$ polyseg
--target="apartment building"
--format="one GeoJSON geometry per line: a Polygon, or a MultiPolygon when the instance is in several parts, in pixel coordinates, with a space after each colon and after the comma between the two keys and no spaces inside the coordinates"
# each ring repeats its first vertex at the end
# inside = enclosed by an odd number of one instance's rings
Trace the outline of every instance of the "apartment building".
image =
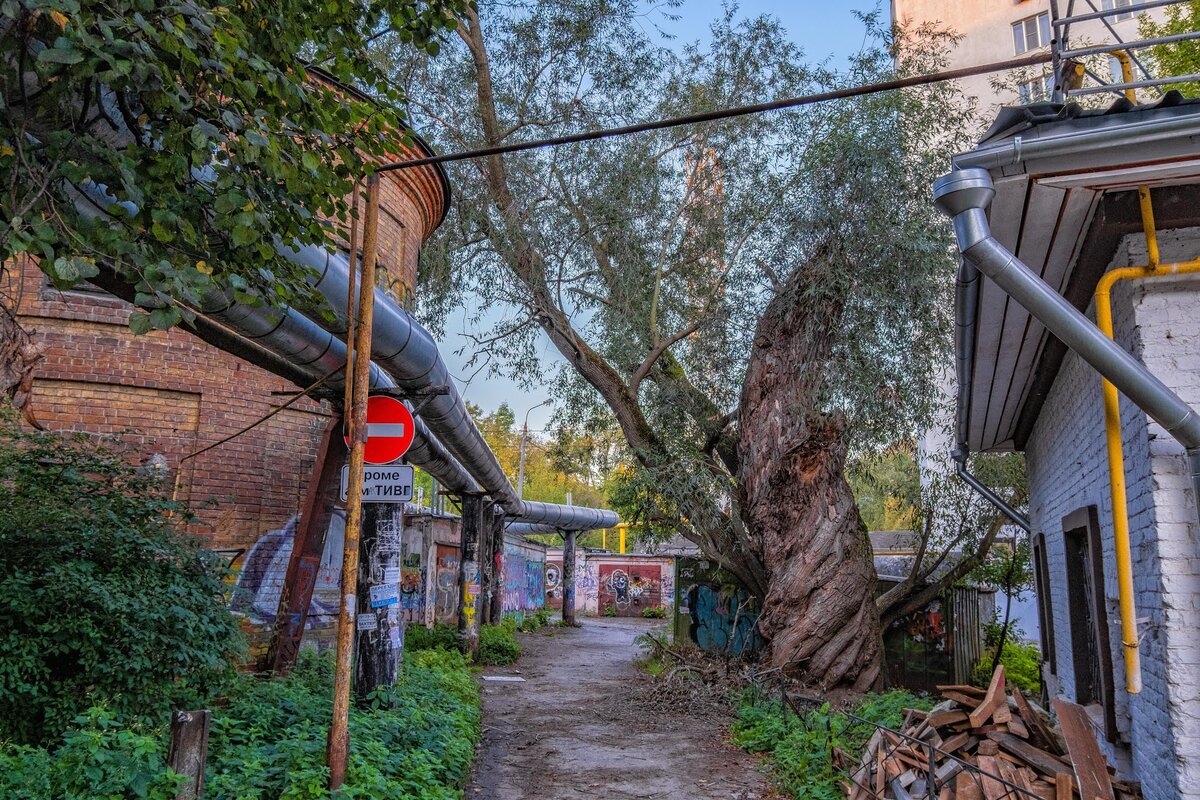
{"type": "MultiPolygon", "coordinates": [[[[950,58],[950,68],[957,68],[1001,61],[1036,52],[1048,52],[1053,34],[1051,0],[892,0],[892,18],[899,24],[942,23],[962,37],[950,58]]],[[[1053,88],[1052,68],[1048,65],[994,76],[986,75],[961,79],[960,84],[965,92],[977,98],[981,117],[986,121],[993,119],[999,107],[1032,103],[1049,99],[1053,88]],[[997,90],[996,82],[1004,85],[997,90]]],[[[1096,9],[1118,11],[1107,19],[1112,31],[1098,18],[1071,24],[1070,38],[1073,45],[1138,40],[1138,19],[1143,13],[1159,20],[1164,12],[1160,6],[1141,10],[1144,0],[1093,0],[1096,9]]],[[[1099,78],[1106,81],[1121,81],[1121,68],[1117,59],[1100,57],[1090,65],[1099,78]]],[[[1090,13],[1092,9],[1086,0],[1057,0],[1058,17],[1090,13]]]]}

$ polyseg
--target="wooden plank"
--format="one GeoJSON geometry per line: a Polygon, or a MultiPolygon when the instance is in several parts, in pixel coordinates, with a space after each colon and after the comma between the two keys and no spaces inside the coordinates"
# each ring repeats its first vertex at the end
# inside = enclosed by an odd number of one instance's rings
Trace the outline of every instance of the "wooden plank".
{"type": "Polygon", "coordinates": [[[875,794],[877,798],[883,798],[886,781],[886,769],[884,763],[885,754],[882,747],[878,747],[876,755],[875,794]]]}
{"type": "Polygon", "coordinates": [[[951,724],[968,720],[968,713],[963,710],[953,710],[943,711],[930,714],[926,721],[931,727],[940,727],[951,724]]]}
{"type": "Polygon", "coordinates": [[[965,746],[972,737],[966,733],[959,733],[949,739],[945,740],[939,749],[945,752],[951,753],[965,746]]]}
{"type": "Polygon", "coordinates": [[[1075,777],[1082,800],[1115,800],[1107,763],[1097,744],[1092,725],[1084,709],[1080,705],[1056,698],[1054,705],[1060,728],[1066,741],[1069,755],[1073,764],[1075,777]]]}
{"type": "Polygon", "coordinates": [[[1002,748],[1041,773],[1052,777],[1062,772],[1070,772],[1071,767],[1055,756],[1011,735],[997,732],[988,734],[988,738],[994,741],[1002,748]]]}
{"type": "Polygon", "coordinates": [[[956,800],[984,800],[984,796],[979,781],[977,773],[971,770],[964,770],[956,776],[955,787],[955,796],[956,800]]]}
{"type": "Polygon", "coordinates": [[[1055,778],[1055,800],[1072,800],[1074,792],[1074,782],[1073,777],[1069,774],[1059,773],[1055,778]]]}
{"type": "Polygon", "coordinates": [[[1000,768],[995,758],[990,756],[978,756],[977,763],[980,771],[979,778],[985,800],[1003,800],[1009,792],[1008,788],[995,777],[1001,777],[1000,768]]]}
{"type": "Polygon", "coordinates": [[[1018,712],[1022,720],[1029,728],[1036,744],[1057,756],[1064,755],[1057,740],[1039,714],[1032,707],[1019,688],[1013,687],[1012,694],[1017,706],[1018,712]]]}
{"type": "Polygon", "coordinates": [[[968,708],[973,708],[979,703],[981,698],[952,689],[945,689],[941,691],[942,696],[952,700],[968,708]]]}
{"type": "Polygon", "coordinates": [[[1019,715],[1014,715],[1006,724],[1010,733],[1022,739],[1029,739],[1029,730],[1019,715]]]}
{"type": "Polygon", "coordinates": [[[999,665],[994,672],[988,689],[984,699],[969,715],[969,722],[972,728],[982,725],[990,719],[994,719],[996,723],[1002,723],[1007,720],[999,718],[1001,707],[1007,713],[1007,697],[1005,691],[1005,674],[1003,665],[999,665]]]}
{"type": "Polygon", "coordinates": [[[973,697],[975,698],[973,702],[976,703],[981,700],[986,696],[986,690],[980,688],[972,685],[956,684],[951,685],[937,685],[936,690],[944,695],[948,691],[973,697]]]}

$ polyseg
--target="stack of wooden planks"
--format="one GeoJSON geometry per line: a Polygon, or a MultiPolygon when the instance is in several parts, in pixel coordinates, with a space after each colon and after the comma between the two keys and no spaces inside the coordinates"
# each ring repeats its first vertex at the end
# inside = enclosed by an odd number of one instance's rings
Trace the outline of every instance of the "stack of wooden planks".
{"type": "Polygon", "coordinates": [[[943,701],[930,711],[908,710],[901,735],[877,728],[859,762],[848,765],[850,779],[846,786],[848,800],[905,800],[923,798],[970,800],[1132,800],[1141,796],[1137,786],[1116,780],[1101,751],[1084,708],[1059,699],[1054,702],[1058,725],[1053,725],[1047,715],[1015,687],[1006,687],[1004,667],[998,666],[986,691],[972,686],[938,686],[943,701]]]}

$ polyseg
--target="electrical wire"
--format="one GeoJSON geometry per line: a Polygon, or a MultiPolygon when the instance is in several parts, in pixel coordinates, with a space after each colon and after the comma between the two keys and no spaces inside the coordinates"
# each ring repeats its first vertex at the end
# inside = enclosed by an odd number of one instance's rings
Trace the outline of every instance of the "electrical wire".
{"type": "Polygon", "coordinates": [[[481,158],[548,147],[627,135],[810,105],[826,101],[856,97],[899,89],[914,87],[974,76],[1049,63],[1052,57],[1050,52],[1008,60],[879,82],[762,103],[735,107],[612,128],[600,129],[562,136],[451,153],[383,164],[376,167],[377,173],[481,158]]]}

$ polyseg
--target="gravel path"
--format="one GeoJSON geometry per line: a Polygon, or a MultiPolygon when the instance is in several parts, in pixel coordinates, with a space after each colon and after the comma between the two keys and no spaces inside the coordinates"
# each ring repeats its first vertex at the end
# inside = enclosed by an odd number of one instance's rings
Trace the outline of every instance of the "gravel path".
{"type": "Polygon", "coordinates": [[[636,619],[585,619],[580,629],[550,627],[532,634],[520,634],[523,656],[510,667],[488,668],[483,675],[525,678],[523,682],[482,681],[483,738],[466,798],[493,800],[624,800],[628,798],[677,798],[681,800],[759,800],[768,796],[757,760],[723,741],[728,719],[649,702],[653,680],[633,664],[640,652],[634,641],[639,634],[664,627],[661,622],[636,619]]]}

